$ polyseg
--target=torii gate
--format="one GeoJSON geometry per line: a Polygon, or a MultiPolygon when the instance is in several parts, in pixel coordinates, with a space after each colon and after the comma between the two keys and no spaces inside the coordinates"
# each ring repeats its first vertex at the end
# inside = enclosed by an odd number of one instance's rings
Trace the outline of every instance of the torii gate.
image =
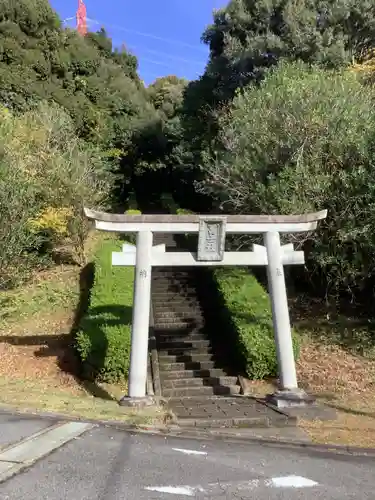
{"type": "Polygon", "coordinates": [[[284,265],[305,264],[304,251],[294,251],[293,244],[280,245],[280,233],[295,233],[315,230],[319,221],[326,218],[327,210],[301,215],[230,215],[226,216],[196,215],[129,215],[104,213],[85,208],[85,216],[95,221],[96,229],[106,231],[137,234],[136,247],[128,244],[123,245],[123,252],[112,252],[112,266],[135,266],[135,274],[128,395],[120,400],[120,405],[135,404],[147,404],[146,388],[151,289],[151,273],[154,266],[267,266],[267,271],[279,372],[280,388],[270,398],[271,402],[280,407],[306,404],[312,400],[304,391],[298,388],[285,281],[283,269],[284,265]],[[157,233],[199,233],[197,252],[166,252],[165,244],[153,246],[153,235],[157,233]],[[253,245],[253,251],[225,252],[225,238],[226,234],[263,234],[264,245],[253,245]]]}

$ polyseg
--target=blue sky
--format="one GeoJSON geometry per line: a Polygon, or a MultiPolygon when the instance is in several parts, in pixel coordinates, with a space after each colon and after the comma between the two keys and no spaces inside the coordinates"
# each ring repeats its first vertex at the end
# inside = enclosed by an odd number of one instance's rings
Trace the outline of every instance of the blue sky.
{"type": "MultiPolygon", "coordinates": [[[[203,72],[207,60],[208,50],[200,41],[200,37],[206,25],[211,23],[213,9],[222,7],[226,4],[227,0],[85,0],[89,20],[88,24],[90,29],[94,31],[104,25],[115,46],[120,46],[124,44],[138,57],[140,77],[148,84],[160,76],[172,74],[189,79],[194,79],[203,72]]],[[[58,13],[62,19],[73,18],[77,8],[78,0],[50,0],[52,6],[58,13]]],[[[75,19],[66,22],[70,26],[75,26],[75,19]]]]}

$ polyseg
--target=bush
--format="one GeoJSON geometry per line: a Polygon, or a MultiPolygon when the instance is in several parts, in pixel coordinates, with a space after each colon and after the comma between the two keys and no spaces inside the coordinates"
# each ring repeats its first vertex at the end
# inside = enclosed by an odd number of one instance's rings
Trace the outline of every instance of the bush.
{"type": "MultiPolygon", "coordinates": [[[[269,298],[266,292],[256,278],[245,269],[229,269],[215,269],[214,275],[229,314],[235,333],[234,337],[236,344],[237,356],[248,378],[253,379],[263,379],[269,377],[276,377],[278,373],[278,368],[269,298]]],[[[293,342],[295,358],[299,356],[299,338],[293,331],[293,342]]]]}
{"type": "Polygon", "coordinates": [[[328,293],[341,293],[348,290],[369,289],[375,276],[375,204],[375,183],[373,174],[375,127],[375,105],[373,88],[361,84],[360,79],[351,71],[334,72],[306,66],[301,63],[283,64],[270,73],[260,87],[250,86],[238,93],[231,108],[221,119],[217,155],[207,163],[208,177],[204,184],[204,190],[214,195],[225,210],[237,213],[293,214],[328,209],[327,221],[319,225],[317,232],[293,236],[309,250],[308,268],[324,279],[328,293]]]}
{"type": "Polygon", "coordinates": [[[83,318],[76,339],[76,348],[81,359],[84,377],[94,380],[108,382],[119,382],[127,379],[130,359],[130,351],[133,293],[134,271],[133,267],[112,267],[111,262],[111,252],[120,250],[123,243],[116,238],[112,238],[101,241],[94,262],[94,281],[87,313],[83,318]]]}
{"type": "Polygon", "coordinates": [[[15,116],[5,108],[0,109],[0,288],[14,285],[21,279],[25,278],[36,265],[46,264],[58,246],[72,249],[75,258],[83,259],[83,245],[87,233],[88,225],[82,209],[85,201],[98,206],[105,201],[110,188],[110,176],[108,167],[100,151],[77,138],[72,121],[66,113],[57,107],[41,103],[37,108],[20,116],[15,116]]]}

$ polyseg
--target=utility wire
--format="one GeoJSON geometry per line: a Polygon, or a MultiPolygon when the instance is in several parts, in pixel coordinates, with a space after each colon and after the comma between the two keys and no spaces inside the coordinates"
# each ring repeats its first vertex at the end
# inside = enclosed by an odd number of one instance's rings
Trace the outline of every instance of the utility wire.
{"type": "MultiPolygon", "coordinates": [[[[207,52],[203,47],[196,45],[189,44],[181,41],[175,40],[170,39],[162,37],[149,33],[145,33],[133,30],[128,29],[120,26],[101,22],[100,21],[87,18],[88,22],[99,26],[108,27],[130,33],[163,41],[170,44],[183,46],[188,47],[201,52],[207,52]]],[[[66,24],[67,22],[75,19],[75,17],[68,17],[63,20],[63,24],[66,24]]],[[[181,59],[182,62],[193,62],[197,64],[201,64],[201,62],[181,59]]],[[[166,53],[155,51],[147,50],[151,53],[166,55],[166,53]]]]}
{"type": "MultiPolygon", "coordinates": [[[[155,35],[151,33],[145,33],[125,28],[121,26],[100,22],[100,21],[87,18],[88,23],[91,23],[100,26],[107,27],[142,36],[163,41],[167,43],[191,48],[200,51],[204,51],[203,47],[197,46],[180,41],[169,39],[155,35]]],[[[157,55],[188,64],[203,65],[204,67],[205,61],[200,61],[182,58],[177,56],[174,56],[166,52],[147,49],[134,45],[128,45],[125,41],[120,43],[127,48],[132,48],[136,50],[142,50],[150,54],[157,55]]],[[[160,66],[171,67],[168,63],[153,59],[150,59],[139,54],[135,55],[140,62],[143,61],[160,66]]],[[[68,17],[62,21],[65,25],[69,21],[74,20],[76,17],[68,17]]],[[[157,76],[159,74],[146,71],[146,73],[157,76]]],[[[199,77],[199,71],[194,73],[199,77]]],[[[114,44],[119,43],[116,41],[112,41],[114,44]]]]}
{"type": "Polygon", "coordinates": [[[174,45],[177,45],[186,47],[206,53],[206,51],[202,46],[194,45],[180,41],[162,37],[149,33],[140,32],[135,30],[128,29],[121,26],[115,25],[110,24],[87,18],[87,21],[94,24],[105,27],[108,27],[122,31],[133,34],[158,40],[174,45]]]}
{"type": "MultiPolygon", "coordinates": [[[[177,56],[172,55],[166,52],[152,50],[135,45],[130,44],[130,45],[126,43],[126,42],[122,44],[124,45],[126,49],[135,49],[133,50],[142,51],[151,54],[168,58],[169,59],[189,64],[192,64],[201,66],[206,64],[206,61],[200,61],[182,58],[177,56]]],[[[115,44],[121,44],[117,41],[114,41],[115,44]]],[[[137,55],[137,57],[143,57],[138,55],[137,55]]]]}
{"type": "MultiPolygon", "coordinates": [[[[124,45],[126,49],[139,49],[151,54],[157,55],[168,58],[175,61],[182,62],[187,64],[200,65],[204,66],[205,62],[203,61],[190,60],[176,56],[171,55],[166,52],[158,51],[147,49],[134,45],[130,45],[124,42],[120,42],[112,39],[112,43],[120,45],[124,45]]],[[[139,62],[144,61],[148,63],[171,68],[171,65],[166,62],[148,58],[138,53],[139,54],[135,54],[139,62]]],[[[76,18],[66,18],[63,22],[71,20],[76,18]]],[[[201,74],[195,70],[194,74],[198,76],[201,74]]],[[[156,75],[158,73],[153,73],[156,75]]]]}
{"type": "MultiPolygon", "coordinates": [[[[151,59],[140,57],[137,56],[137,57],[140,61],[144,61],[149,63],[157,65],[171,68],[171,66],[170,64],[159,61],[158,61],[151,59]]],[[[194,73],[197,75],[199,75],[199,73],[197,72],[194,73]]]]}

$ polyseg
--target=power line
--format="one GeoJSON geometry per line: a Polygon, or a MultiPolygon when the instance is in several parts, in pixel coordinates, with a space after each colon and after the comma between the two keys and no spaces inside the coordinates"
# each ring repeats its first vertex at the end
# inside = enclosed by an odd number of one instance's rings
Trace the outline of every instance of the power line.
{"type": "MultiPolygon", "coordinates": [[[[155,35],[151,33],[145,33],[134,30],[131,30],[118,25],[114,25],[87,18],[88,22],[99,26],[108,27],[129,33],[134,34],[141,36],[159,40],[170,44],[182,46],[190,48],[197,50],[201,52],[207,52],[203,47],[176,40],[166,38],[155,35]]],[[[75,20],[75,17],[68,17],[63,20],[63,24],[66,24],[68,21],[75,20]]],[[[198,64],[201,62],[194,61],[198,64]]],[[[182,62],[186,62],[186,60],[182,60],[182,62]]]]}
{"type": "MultiPolygon", "coordinates": [[[[190,64],[203,65],[206,63],[203,61],[200,62],[195,60],[190,60],[176,56],[171,55],[166,52],[152,50],[139,47],[135,45],[129,45],[125,43],[117,41],[111,41],[115,44],[119,43],[119,45],[123,44],[127,48],[140,49],[146,52],[151,54],[163,56],[176,61],[185,63],[190,64]]],[[[147,58],[142,55],[138,54],[136,56],[140,64],[142,61],[172,69],[171,63],[165,62],[158,60],[147,58]]],[[[72,18],[68,18],[64,19],[64,23],[67,21],[75,19],[73,16],[72,18]]],[[[193,72],[197,77],[201,74],[196,71],[193,72]]],[[[157,73],[153,73],[156,77],[157,73]]]]}
{"type": "MultiPolygon", "coordinates": [[[[151,54],[164,57],[177,61],[189,64],[193,64],[201,66],[206,64],[206,61],[200,61],[182,58],[177,56],[172,55],[166,52],[152,50],[141,47],[135,45],[131,45],[124,43],[126,49],[131,49],[143,51],[148,53],[151,54]]],[[[143,57],[138,55],[137,55],[137,57],[143,57]]],[[[118,41],[113,42],[116,44],[117,42],[118,41]]]]}
{"type": "Polygon", "coordinates": [[[107,26],[114,29],[137,35],[154,39],[162,41],[169,44],[182,46],[186,47],[206,53],[206,51],[202,46],[194,45],[180,41],[162,37],[155,35],[151,33],[146,33],[128,29],[121,26],[109,24],[88,18],[87,19],[88,22],[101,26],[107,26]]]}
{"type": "MultiPolygon", "coordinates": [[[[188,64],[203,65],[206,63],[203,61],[191,60],[172,55],[166,52],[165,52],[142,48],[135,45],[131,45],[121,42],[126,48],[130,48],[143,50],[148,53],[169,58],[169,59],[188,64]]],[[[202,48],[182,42],[164,38],[148,33],[143,33],[131,30],[118,26],[105,24],[106,26],[147,37],[161,40],[171,44],[194,48],[202,51],[202,48]]],[[[146,62],[160,66],[166,67],[172,69],[171,64],[158,60],[148,58],[138,54],[136,56],[139,62],[146,62]]],[[[88,18],[87,21],[97,25],[104,25],[97,20],[93,20],[88,18]]],[[[68,21],[76,19],[74,17],[70,17],[63,20],[64,25],[68,21]]],[[[194,74],[199,77],[199,72],[195,71],[194,74]]],[[[158,74],[148,72],[147,73],[156,75],[158,74]]],[[[116,44],[117,40],[112,42],[116,44]]]]}
{"type": "MultiPolygon", "coordinates": [[[[140,57],[142,58],[137,57],[142,61],[144,61],[153,64],[157,65],[171,68],[170,64],[159,61],[158,61],[151,59],[140,57]]],[[[197,72],[193,72],[197,75],[199,75],[199,73],[197,72]]]]}

